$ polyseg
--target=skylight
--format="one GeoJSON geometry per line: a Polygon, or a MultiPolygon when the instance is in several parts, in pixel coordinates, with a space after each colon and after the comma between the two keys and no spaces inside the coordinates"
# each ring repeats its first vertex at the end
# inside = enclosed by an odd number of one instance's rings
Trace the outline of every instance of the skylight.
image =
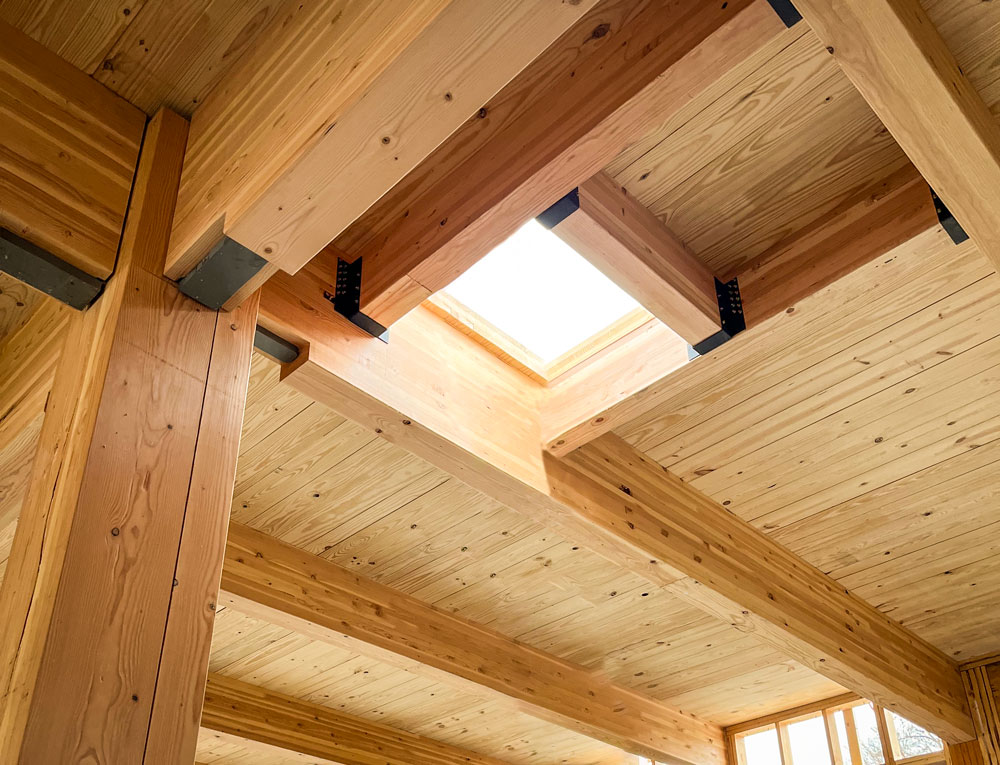
{"type": "Polygon", "coordinates": [[[559,238],[532,219],[452,283],[445,292],[547,364],[567,353],[640,308],[639,304],[559,238]]]}

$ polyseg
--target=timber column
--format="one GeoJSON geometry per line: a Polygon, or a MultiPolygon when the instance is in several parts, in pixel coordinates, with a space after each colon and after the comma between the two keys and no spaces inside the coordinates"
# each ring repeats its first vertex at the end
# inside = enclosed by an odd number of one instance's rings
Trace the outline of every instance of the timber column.
{"type": "Polygon", "coordinates": [[[95,304],[69,319],[0,598],[0,762],[30,765],[85,762],[117,764],[193,762],[204,692],[216,597],[220,577],[256,319],[257,296],[232,313],[214,312],[185,297],[162,275],[187,134],[187,121],[164,110],[148,125],[115,270],[95,304]]]}

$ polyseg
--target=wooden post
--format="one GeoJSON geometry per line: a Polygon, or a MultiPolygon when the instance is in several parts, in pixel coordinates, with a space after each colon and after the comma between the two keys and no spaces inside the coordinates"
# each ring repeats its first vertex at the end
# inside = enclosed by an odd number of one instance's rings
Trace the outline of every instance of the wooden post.
{"type": "Polygon", "coordinates": [[[184,297],[162,275],[188,124],[174,113],[161,112],[148,126],[117,264],[103,294],[89,310],[71,315],[59,355],[36,456],[0,597],[0,761],[7,763],[105,762],[112,763],[193,763],[206,678],[209,647],[256,319],[256,298],[232,314],[213,312],[184,297]]]}
{"type": "MultiPolygon", "coordinates": [[[[1000,663],[977,663],[963,668],[962,675],[976,728],[982,761],[986,765],[1000,765],[1000,663]]],[[[974,756],[969,750],[963,753],[967,760],[974,761],[974,756]]]]}

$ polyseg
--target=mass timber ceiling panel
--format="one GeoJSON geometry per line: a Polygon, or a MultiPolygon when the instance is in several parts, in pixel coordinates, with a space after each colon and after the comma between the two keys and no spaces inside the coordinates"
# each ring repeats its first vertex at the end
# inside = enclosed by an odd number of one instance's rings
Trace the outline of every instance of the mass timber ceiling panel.
{"type": "Polygon", "coordinates": [[[847,196],[904,166],[908,160],[805,24],[799,24],[783,33],[771,56],[752,70],[740,70],[738,79],[726,92],[713,92],[696,104],[702,111],[687,110],[619,156],[607,170],[666,223],[709,267],[728,280],[774,244],[828,212],[847,196]]]}
{"type": "Polygon", "coordinates": [[[405,670],[326,643],[315,642],[226,608],[218,613],[211,666],[211,671],[306,701],[514,763],[547,763],[557,758],[573,764],[602,763],[617,765],[630,762],[632,758],[615,748],[523,714],[517,714],[491,700],[461,692],[405,670]]]}
{"type": "Polygon", "coordinates": [[[840,687],[793,663],[774,650],[685,605],[656,588],[449,477],[278,383],[276,367],[259,356],[254,364],[232,517],[387,585],[561,657],[607,673],[609,679],[669,703],[678,698],[704,718],[722,724],[743,719],[740,708],[775,711],[789,704],[841,691],[840,687]],[[796,679],[780,693],[768,679],[796,679]]]}
{"type": "Polygon", "coordinates": [[[249,47],[257,34],[282,5],[282,0],[169,0],[121,2],[117,0],[90,0],[83,2],[0,0],[0,19],[14,25],[152,116],[163,105],[188,117],[229,66],[249,47]]]}
{"type": "Polygon", "coordinates": [[[1000,519],[1000,496],[994,479],[1000,454],[1000,328],[992,317],[1000,298],[1000,279],[969,243],[956,248],[942,233],[929,232],[916,246],[903,247],[836,284],[827,294],[798,304],[800,333],[782,338],[780,354],[767,338],[680,371],[675,395],[652,414],[617,431],[675,473],[761,529],[959,661],[1000,648],[1000,586],[996,532],[1000,519]],[[698,385],[710,379],[735,382],[698,385]]]}
{"type": "MultiPolygon", "coordinates": [[[[196,754],[196,765],[302,765],[310,760],[289,753],[286,757],[270,752],[265,752],[255,749],[253,743],[243,739],[203,728],[200,732],[196,754]]],[[[311,762],[317,762],[314,758],[311,762]]]]}

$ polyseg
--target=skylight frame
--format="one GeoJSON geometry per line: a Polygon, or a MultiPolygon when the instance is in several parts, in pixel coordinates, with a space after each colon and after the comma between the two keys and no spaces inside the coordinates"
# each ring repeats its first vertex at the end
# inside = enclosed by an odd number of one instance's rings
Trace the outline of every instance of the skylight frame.
{"type": "MultiPolygon", "coordinates": [[[[551,237],[552,259],[547,265],[550,271],[548,282],[553,282],[564,273],[559,267],[570,273],[579,266],[580,283],[585,294],[590,294],[590,302],[574,311],[565,306],[568,316],[583,317],[590,305],[622,307],[626,312],[552,358],[547,360],[454,294],[447,288],[430,296],[423,305],[454,327],[471,337],[500,358],[523,373],[541,383],[547,384],[649,323],[658,321],[654,316],[568,244],[531,220],[485,257],[495,256],[500,248],[508,246],[523,232],[527,241],[525,250],[515,250],[509,268],[503,268],[503,278],[507,278],[507,273],[534,273],[523,258],[550,254],[547,237],[551,237]],[[607,295],[601,294],[606,283],[607,295]]],[[[485,296],[493,313],[497,311],[497,296],[485,288],[485,296]]],[[[555,326],[553,322],[540,319],[542,328],[555,326]]],[[[472,283],[483,295],[484,285],[472,283]]],[[[537,270],[545,280],[545,267],[537,270]]],[[[490,264],[496,277],[497,263],[490,264]]],[[[511,291],[509,286],[501,295],[511,291]]]]}

